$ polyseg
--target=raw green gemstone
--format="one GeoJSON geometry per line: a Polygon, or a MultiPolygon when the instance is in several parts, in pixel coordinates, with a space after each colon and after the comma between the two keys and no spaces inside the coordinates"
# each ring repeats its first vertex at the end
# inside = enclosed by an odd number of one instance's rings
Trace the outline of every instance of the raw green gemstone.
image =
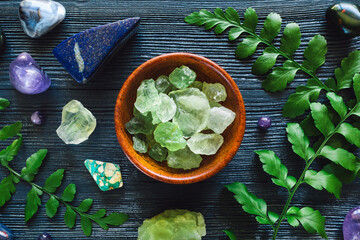
{"type": "Polygon", "coordinates": [[[166,93],[166,94],[170,92],[172,88],[172,86],[169,81],[169,77],[165,76],[166,75],[162,75],[155,81],[155,85],[159,93],[166,93]]]}
{"type": "Polygon", "coordinates": [[[187,145],[193,153],[197,154],[208,155],[212,155],[216,153],[223,143],[224,141],[223,137],[219,134],[210,134],[196,133],[187,141],[187,145]]]}
{"type": "Polygon", "coordinates": [[[158,161],[162,162],[162,161],[166,160],[167,154],[167,149],[162,147],[161,146],[160,144],[156,143],[150,148],[149,152],[149,156],[155,160],[158,161]]]}
{"type": "Polygon", "coordinates": [[[202,91],[203,83],[199,81],[195,81],[188,87],[191,87],[199,89],[201,91],[202,91]]]}
{"type": "Polygon", "coordinates": [[[178,124],[185,137],[189,137],[195,133],[202,131],[206,127],[209,116],[210,108],[208,100],[204,94],[199,89],[193,88],[186,88],[188,89],[174,91],[170,92],[169,96],[173,98],[177,107],[177,111],[172,121],[178,124]]]}
{"type": "Polygon", "coordinates": [[[137,91],[137,97],[134,105],[140,113],[145,114],[150,111],[151,111],[155,110],[160,103],[160,99],[159,96],[158,91],[155,86],[155,83],[153,79],[143,80],[137,91]]]}
{"type": "Polygon", "coordinates": [[[235,117],[235,113],[229,109],[224,107],[214,107],[210,109],[210,114],[209,119],[207,125],[208,128],[212,130],[216,133],[220,134],[234,121],[235,117]]]}
{"type": "Polygon", "coordinates": [[[150,219],[146,219],[143,223],[138,230],[138,240],[201,240],[206,234],[206,227],[203,215],[197,212],[192,212],[185,210],[176,209],[174,210],[167,210],[160,214],[150,219]]]}
{"type": "Polygon", "coordinates": [[[209,100],[209,101],[213,101],[218,102],[225,101],[227,97],[226,89],[225,88],[222,84],[218,83],[214,83],[214,84],[203,82],[203,88],[202,90],[205,94],[209,100]]]}
{"type": "Polygon", "coordinates": [[[138,111],[134,110],[134,115],[135,117],[131,119],[128,123],[125,124],[125,127],[130,134],[136,134],[141,133],[146,135],[151,134],[154,130],[155,126],[152,123],[152,117],[150,112],[149,112],[145,115],[140,114],[138,111]]]}
{"type": "Polygon", "coordinates": [[[157,142],[163,147],[166,147],[168,150],[173,151],[177,151],[177,150],[185,148],[186,144],[186,140],[184,139],[183,134],[177,124],[170,122],[166,122],[164,123],[160,123],[156,128],[154,132],[154,137],[157,142]]]}
{"type": "Polygon", "coordinates": [[[210,108],[217,107],[222,107],[222,105],[217,102],[211,101],[209,101],[210,108]]]}
{"type": "Polygon", "coordinates": [[[176,88],[180,89],[184,89],[186,88],[195,81],[196,77],[196,73],[188,67],[186,66],[182,66],[178,68],[177,68],[169,75],[169,79],[170,83],[174,85],[176,88]]]}
{"type": "Polygon", "coordinates": [[[142,153],[146,153],[148,148],[148,146],[146,142],[146,137],[143,135],[138,134],[133,136],[133,147],[135,151],[142,153]]]}
{"type": "Polygon", "coordinates": [[[102,191],[106,191],[122,187],[123,186],[122,175],[121,177],[120,166],[117,164],[109,163],[87,159],[84,163],[86,167],[99,187],[102,191]]]}
{"type": "Polygon", "coordinates": [[[171,120],[174,116],[176,112],[176,105],[173,99],[168,96],[168,95],[161,93],[159,94],[161,101],[161,103],[155,112],[153,112],[153,116],[156,115],[161,122],[166,122],[171,120]]]}
{"type": "Polygon", "coordinates": [[[193,153],[186,145],[186,148],[176,151],[169,151],[167,159],[168,162],[168,166],[172,168],[180,168],[186,170],[199,167],[201,162],[202,162],[202,158],[200,155],[193,153]]]}

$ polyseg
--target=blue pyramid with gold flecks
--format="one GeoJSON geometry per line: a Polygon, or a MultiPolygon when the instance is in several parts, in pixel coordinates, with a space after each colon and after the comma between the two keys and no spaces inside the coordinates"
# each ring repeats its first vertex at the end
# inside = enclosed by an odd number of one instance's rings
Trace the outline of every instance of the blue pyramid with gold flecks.
{"type": "Polygon", "coordinates": [[[136,17],[126,19],[89,29],[74,35],[61,43],[53,49],[53,53],[58,60],[77,82],[81,83],[85,83],[92,79],[95,75],[114,54],[135,34],[140,22],[140,18],[136,17]]]}
{"type": "Polygon", "coordinates": [[[118,188],[120,188],[123,186],[123,182],[120,170],[120,166],[117,164],[109,163],[87,159],[84,163],[86,167],[99,187],[102,191],[106,191],[118,188]]]}

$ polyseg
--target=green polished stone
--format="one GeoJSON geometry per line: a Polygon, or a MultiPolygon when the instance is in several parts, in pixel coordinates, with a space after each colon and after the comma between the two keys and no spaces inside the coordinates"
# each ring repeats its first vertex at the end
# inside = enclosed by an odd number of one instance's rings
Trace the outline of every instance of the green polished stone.
{"type": "Polygon", "coordinates": [[[99,188],[103,191],[106,191],[114,189],[120,188],[123,186],[123,182],[121,174],[120,167],[118,164],[109,163],[87,159],[84,163],[86,167],[97,184],[99,188]]]}
{"type": "Polygon", "coordinates": [[[3,52],[5,48],[6,44],[6,37],[4,32],[0,26],[0,52],[3,52]]]}

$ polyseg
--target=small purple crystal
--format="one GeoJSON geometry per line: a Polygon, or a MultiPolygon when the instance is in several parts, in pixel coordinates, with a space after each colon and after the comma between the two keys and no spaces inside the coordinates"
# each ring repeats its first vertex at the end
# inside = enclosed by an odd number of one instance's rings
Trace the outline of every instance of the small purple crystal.
{"type": "Polygon", "coordinates": [[[38,94],[43,92],[47,90],[51,84],[51,80],[44,71],[42,71],[40,67],[30,55],[29,53],[23,52],[10,64],[9,73],[10,71],[10,80],[12,85],[20,92],[26,94],[38,94]]]}
{"type": "Polygon", "coordinates": [[[343,223],[343,236],[344,240],[353,240],[360,239],[360,207],[355,207],[357,208],[353,208],[346,216],[343,223]]]}
{"type": "Polygon", "coordinates": [[[258,127],[263,130],[267,130],[271,125],[271,119],[268,117],[262,117],[258,119],[258,127]]]}
{"type": "Polygon", "coordinates": [[[41,125],[45,119],[45,117],[40,111],[36,111],[31,115],[31,119],[32,123],[36,124],[37,125],[41,125]]]}

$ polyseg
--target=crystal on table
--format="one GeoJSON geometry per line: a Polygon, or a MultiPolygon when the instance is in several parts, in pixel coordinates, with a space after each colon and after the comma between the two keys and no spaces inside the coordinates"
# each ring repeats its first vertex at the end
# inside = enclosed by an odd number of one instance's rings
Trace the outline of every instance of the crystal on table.
{"type": "Polygon", "coordinates": [[[193,153],[197,154],[208,155],[212,155],[216,153],[223,143],[224,141],[223,137],[219,134],[210,134],[196,133],[187,141],[187,145],[193,153]]]}
{"type": "Polygon", "coordinates": [[[77,100],[72,100],[67,104],[63,107],[62,114],[62,119],[61,124],[56,131],[59,137],[67,144],[79,144],[87,140],[88,138],[94,130],[96,126],[96,120],[92,113],[87,109],[77,100]]]}
{"type": "Polygon", "coordinates": [[[98,186],[102,191],[106,191],[114,189],[121,188],[123,185],[122,174],[121,176],[120,166],[117,164],[110,163],[88,159],[87,158],[84,163],[86,167],[95,181],[98,186]]]}

